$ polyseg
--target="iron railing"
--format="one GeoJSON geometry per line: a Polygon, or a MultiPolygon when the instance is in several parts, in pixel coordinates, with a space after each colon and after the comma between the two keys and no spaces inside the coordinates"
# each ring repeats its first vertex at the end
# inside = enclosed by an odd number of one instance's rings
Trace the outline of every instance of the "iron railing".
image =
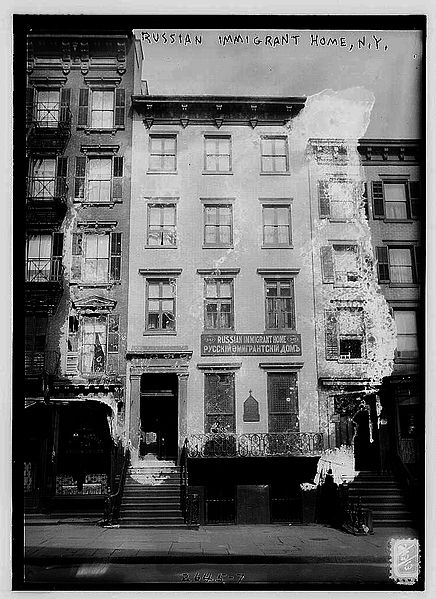
{"type": "Polygon", "coordinates": [[[53,350],[49,350],[45,351],[25,351],[25,376],[39,375],[46,373],[50,375],[58,374],[60,361],[60,355],[59,351],[53,350]]]}
{"type": "Polygon", "coordinates": [[[188,439],[185,439],[180,456],[180,478],[181,492],[180,496],[181,504],[181,508],[185,523],[189,528],[196,528],[199,526],[200,516],[200,502],[198,493],[191,492],[189,486],[188,461],[188,439]]]}
{"type": "Polygon", "coordinates": [[[69,127],[71,123],[71,119],[72,113],[68,106],[63,106],[56,102],[39,102],[34,105],[28,110],[26,115],[28,125],[32,124],[33,125],[40,129],[55,129],[61,127],[69,127]]]}
{"type": "Polygon", "coordinates": [[[373,534],[373,520],[372,511],[368,508],[362,506],[361,499],[359,495],[351,497],[348,492],[348,486],[343,484],[342,497],[344,508],[344,516],[343,527],[346,531],[356,535],[360,535],[373,534]]]}
{"type": "Polygon", "coordinates": [[[186,456],[190,458],[225,457],[281,457],[307,455],[318,455],[323,449],[323,433],[255,433],[238,435],[234,434],[224,434],[210,433],[189,436],[185,442],[186,456]]]}
{"type": "MultiPolygon", "coordinates": [[[[119,478],[117,491],[108,495],[105,501],[103,524],[108,525],[112,524],[114,521],[118,520],[127,472],[130,462],[130,451],[128,447],[125,451],[121,472],[119,478]]],[[[113,481],[116,475],[112,474],[113,481]]]]}
{"type": "Polygon", "coordinates": [[[35,203],[38,202],[62,201],[66,199],[68,188],[66,177],[29,177],[27,180],[27,200],[35,203]]]}
{"type": "Polygon", "coordinates": [[[26,262],[26,281],[34,283],[45,282],[59,282],[62,280],[63,272],[62,258],[60,257],[34,258],[28,258],[26,262]]]}

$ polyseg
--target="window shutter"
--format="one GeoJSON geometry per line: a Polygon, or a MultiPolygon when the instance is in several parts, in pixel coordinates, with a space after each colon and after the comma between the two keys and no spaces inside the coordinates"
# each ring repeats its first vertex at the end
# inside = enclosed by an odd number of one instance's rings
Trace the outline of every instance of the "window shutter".
{"type": "Polygon", "coordinates": [[[420,215],[420,182],[418,181],[410,181],[408,187],[410,207],[410,214],[412,218],[418,218],[420,215]]]}
{"type": "Polygon", "coordinates": [[[53,232],[52,247],[52,252],[51,269],[50,278],[55,281],[59,280],[61,274],[62,266],[63,244],[63,232],[53,232]]]}
{"type": "Polygon", "coordinates": [[[32,86],[31,88],[26,88],[26,122],[28,126],[31,122],[32,122],[34,114],[34,106],[35,90],[32,86]]]}
{"type": "Polygon", "coordinates": [[[366,218],[369,219],[369,215],[368,196],[368,190],[367,183],[366,181],[362,183],[363,190],[362,188],[362,190],[363,206],[366,218]]]}
{"type": "Polygon", "coordinates": [[[108,318],[108,353],[118,353],[119,349],[119,314],[110,314],[108,318]]]}
{"type": "Polygon", "coordinates": [[[78,126],[88,126],[88,118],[89,92],[89,88],[83,88],[79,90],[79,96],[78,119],[78,126]]]}
{"type": "Polygon", "coordinates": [[[322,277],[323,283],[334,283],[334,273],[333,254],[333,250],[332,246],[324,246],[320,248],[321,254],[321,265],[322,277]]]}
{"type": "Polygon", "coordinates": [[[65,197],[67,189],[68,160],[68,157],[57,157],[56,180],[56,197],[65,197]]]}
{"type": "Polygon", "coordinates": [[[72,257],[71,276],[71,280],[76,281],[80,281],[81,279],[82,253],[83,235],[82,233],[73,233],[72,238],[72,257]]]}
{"type": "Polygon", "coordinates": [[[376,248],[376,252],[378,273],[378,278],[379,282],[390,282],[389,266],[388,253],[388,248],[385,246],[381,246],[376,248]]]}
{"type": "Polygon", "coordinates": [[[329,181],[318,181],[318,186],[319,208],[320,217],[323,218],[330,216],[329,188],[329,181]]]}
{"type": "Polygon", "coordinates": [[[372,181],[372,190],[373,210],[373,214],[374,218],[382,218],[385,216],[384,205],[384,198],[383,181],[372,181]]]}
{"type": "Polygon", "coordinates": [[[75,182],[75,186],[74,197],[84,199],[85,195],[85,187],[86,165],[86,158],[87,157],[83,156],[76,157],[75,182]]]}
{"type": "Polygon", "coordinates": [[[71,88],[63,88],[61,91],[61,103],[60,122],[70,122],[70,106],[71,88]]]}
{"type": "Polygon", "coordinates": [[[125,89],[116,89],[115,94],[115,126],[124,126],[125,122],[125,89]]]}
{"type": "Polygon", "coordinates": [[[415,271],[415,280],[419,282],[423,280],[422,272],[421,271],[422,267],[421,256],[421,247],[419,246],[415,246],[414,249],[415,271]]]}
{"type": "Polygon", "coordinates": [[[326,360],[336,360],[339,356],[338,324],[337,319],[337,311],[332,309],[333,310],[325,310],[325,334],[326,356],[326,360]]]}
{"type": "Polygon", "coordinates": [[[114,200],[121,201],[123,196],[123,174],[124,162],[122,156],[116,156],[113,160],[113,169],[112,192],[112,199],[114,200]]]}
{"type": "Polygon", "coordinates": [[[110,277],[112,280],[119,281],[121,278],[121,233],[110,233],[110,277]]]}

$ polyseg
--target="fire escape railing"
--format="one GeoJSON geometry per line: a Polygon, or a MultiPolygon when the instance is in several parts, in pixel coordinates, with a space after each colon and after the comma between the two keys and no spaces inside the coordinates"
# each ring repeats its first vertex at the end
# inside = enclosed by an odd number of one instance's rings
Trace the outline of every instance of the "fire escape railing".
{"type": "Polygon", "coordinates": [[[26,262],[26,282],[38,283],[43,282],[59,282],[62,280],[63,272],[62,257],[34,258],[28,258],[26,262]]]}
{"type": "Polygon", "coordinates": [[[103,524],[110,525],[119,518],[121,503],[124,490],[125,481],[130,461],[130,451],[128,447],[125,452],[118,484],[118,488],[117,491],[108,495],[105,501],[103,524]]]}

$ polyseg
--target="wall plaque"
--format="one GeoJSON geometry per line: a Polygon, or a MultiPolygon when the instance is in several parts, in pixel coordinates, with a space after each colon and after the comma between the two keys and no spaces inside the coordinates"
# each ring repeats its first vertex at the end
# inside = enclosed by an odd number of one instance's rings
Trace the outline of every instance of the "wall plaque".
{"type": "Polygon", "coordinates": [[[205,334],[201,335],[201,356],[207,356],[256,355],[280,355],[297,356],[301,355],[301,335],[297,333],[271,334],[249,334],[205,334]]]}

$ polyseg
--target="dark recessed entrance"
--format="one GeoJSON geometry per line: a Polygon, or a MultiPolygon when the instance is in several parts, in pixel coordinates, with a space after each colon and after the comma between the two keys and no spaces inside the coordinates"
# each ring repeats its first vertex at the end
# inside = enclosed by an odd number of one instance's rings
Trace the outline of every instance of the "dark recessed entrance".
{"type": "Polygon", "coordinates": [[[139,457],[145,459],[176,459],[178,450],[178,379],[176,374],[144,374],[141,379],[140,418],[140,440],[139,457]]]}

